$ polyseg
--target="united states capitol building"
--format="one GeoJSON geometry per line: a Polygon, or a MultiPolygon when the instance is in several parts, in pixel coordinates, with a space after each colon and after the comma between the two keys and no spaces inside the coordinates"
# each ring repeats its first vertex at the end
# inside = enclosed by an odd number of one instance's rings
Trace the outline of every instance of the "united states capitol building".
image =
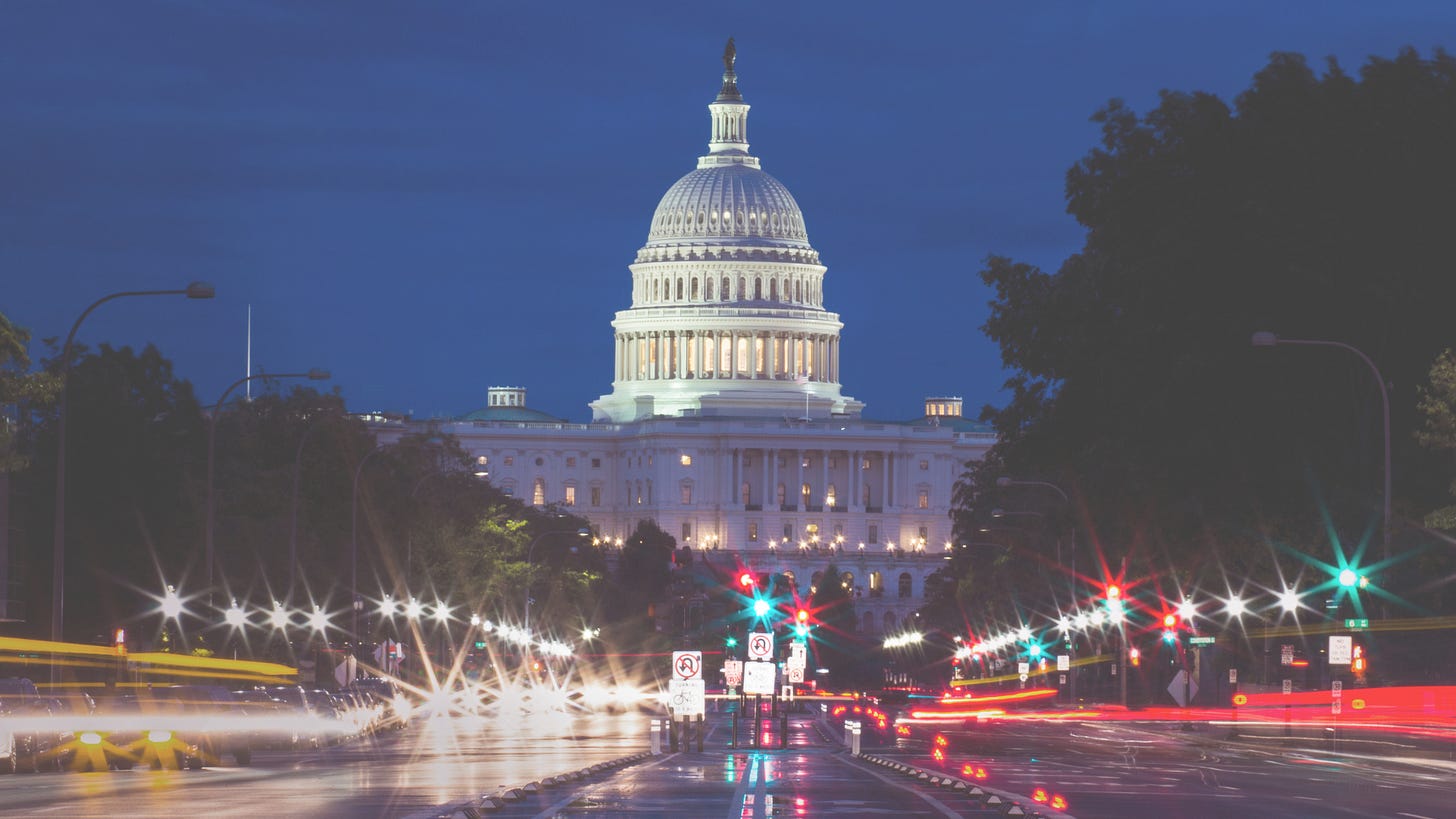
{"type": "MultiPolygon", "coordinates": [[[[926,582],[950,548],[952,487],[968,461],[980,459],[995,440],[989,428],[963,418],[960,397],[926,398],[924,417],[906,421],[871,420],[840,384],[840,316],[826,309],[825,267],[809,239],[804,216],[789,191],[749,151],[747,120],[750,107],[739,92],[730,43],[721,90],[710,106],[709,152],[662,196],[631,270],[630,306],[613,319],[612,390],[591,403],[592,423],[569,423],[528,407],[525,387],[489,387],[486,406],[454,420],[429,422],[433,429],[453,435],[488,471],[492,484],[529,504],[563,506],[591,521],[602,544],[618,544],[648,518],[704,559],[729,571],[790,572],[804,591],[832,561],[853,593],[863,632],[892,632],[923,603],[926,582]]],[[[424,421],[379,426],[385,443],[424,421]]]]}

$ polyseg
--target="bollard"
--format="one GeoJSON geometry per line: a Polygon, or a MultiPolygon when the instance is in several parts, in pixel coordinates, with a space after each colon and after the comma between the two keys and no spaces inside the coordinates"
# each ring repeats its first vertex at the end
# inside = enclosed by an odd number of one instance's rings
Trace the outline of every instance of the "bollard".
{"type": "Polygon", "coordinates": [[[734,749],[738,749],[738,728],[739,714],[736,710],[732,713],[731,722],[730,748],[734,749]]]}
{"type": "Polygon", "coordinates": [[[700,753],[704,751],[704,740],[705,736],[704,723],[704,714],[698,714],[696,721],[696,739],[697,751],[700,753]]]}
{"type": "Polygon", "coordinates": [[[651,720],[649,740],[650,742],[650,752],[654,755],[658,755],[662,753],[661,733],[660,720],[655,718],[651,720]]]}
{"type": "Polygon", "coordinates": [[[780,748],[788,748],[789,724],[789,716],[786,708],[781,717],[781,721],[780,748]]]}
{"type": "Polygon", "coordinates": [[[861,730],[857,722],[851,734],[850,753],[857,757],[861,755],[861,730]]]}

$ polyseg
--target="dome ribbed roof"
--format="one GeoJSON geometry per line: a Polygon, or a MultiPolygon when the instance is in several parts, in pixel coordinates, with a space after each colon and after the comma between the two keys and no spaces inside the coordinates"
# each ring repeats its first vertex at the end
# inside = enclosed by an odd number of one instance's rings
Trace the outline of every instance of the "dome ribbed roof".
{"type": "Polygon", "coordinates": [[[687,243],[751,244],[756,246],[810,248],[801,210],[786,187],[775,178],[758,168],[736,163],[693,170],[676,182],[661,199],[653,217],[647,247],[687,243]]]}
{"type": "Polygon", "coordinates": [[[562,423],[564,419],[559,419],[544,412],[520,406],[489,406],[465,414],[458,420],[467,421],[494,421],[517,422],[550,423],[562,423]]]}

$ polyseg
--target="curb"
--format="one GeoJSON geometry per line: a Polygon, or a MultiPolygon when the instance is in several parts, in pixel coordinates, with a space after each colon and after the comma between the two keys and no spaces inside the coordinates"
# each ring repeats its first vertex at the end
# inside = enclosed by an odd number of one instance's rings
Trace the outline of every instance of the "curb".
{"type": "Polygon", "coordinates": [[[1071,814],[1049,809],[1032,801],[1029,797],[983,786],[954,777],[912,766],[890,759],[870,754],[863,754],[859,759],[904,775],[919,783],[947,789],[975,799],[985,806],[1009,816],[1037,817],[1041,819],[1075,819],[1071,814]]]}
{"type": "Polygon", "coordinates": [[[502,786],[493,793],[483,795],[478,799],[459,804],[444,806],[433,815],[438,819],[477,819],[548,789],[564,786],[596,775],[614,772],[652,757],[652,753],[643,751],[554,776],[550,776],[515,787],[502,786]]]}

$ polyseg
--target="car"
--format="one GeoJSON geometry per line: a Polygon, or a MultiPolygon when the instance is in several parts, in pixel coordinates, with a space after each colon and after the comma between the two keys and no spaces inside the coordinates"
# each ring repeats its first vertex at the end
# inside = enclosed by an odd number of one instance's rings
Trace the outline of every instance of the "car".
{"type": "Polygon", "coordinates": [[[363,677],[352,681],[344,690],[361,695],[372,701],[381,710],[377,725],[381,728],[392,728],[401,730],[407,727],[414,709],[412,704],[399,685],[393,679],[378,677],[363,677]]]}
{"type": "Polygon", "coordinates": [[[49,705],[39,697],[6,693],[0,695],[0,769],[9,772],[37,772],[46,768],[55,769],[60,752],[49,705]]]}
{"type": "Polygon", "coordinates": [[[258,689],[242,689],[231,692],[250,728],[250,735],[253,747],[295,750],[303,743],[303,734],[296,718],[296,710],[283,700],[272,697],[268,692],[258,689]]]}
{"type": "Polygon", "coordinates": [[[171,704],[185,719],[179,725],[178,734],[188,751],[185,762],[194,767],[220,762],[225,755],[230,755],[238,765],[245,766],[251,764],[252,738],[243,721],[244,712],[236,698],[224,686],[176,685],[150,689],[152,699],[171,704]]]}

